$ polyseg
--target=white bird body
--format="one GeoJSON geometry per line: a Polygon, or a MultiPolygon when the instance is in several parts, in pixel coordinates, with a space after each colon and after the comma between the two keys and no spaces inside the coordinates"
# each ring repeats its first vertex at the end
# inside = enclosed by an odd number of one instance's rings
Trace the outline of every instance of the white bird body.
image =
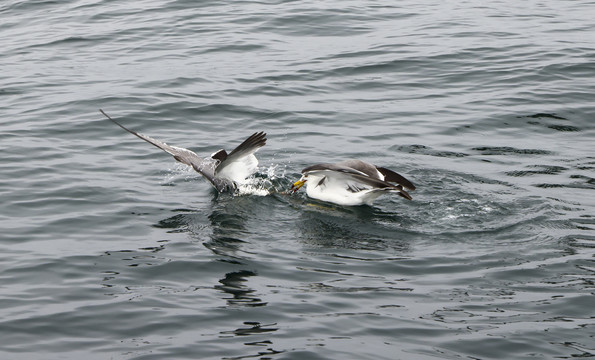
{"type": "Polygon", "coordinates": [[[388,169],[375,166],[360,160],[347,160],[336,164],[319,164],[308,167],[302,170],[302,178],[291,187],[296,191],[305,184],[307,195],[312,198],[345,206],[350,206],[366,204],[371,205],[382,194],[388,192],[398,193],[402,197],[412,200],[410,195],[403,188],[414,190],[415,186],[402,176],[388,169]]]}
{"type": "Polygon", "coordinates": [[[246,184],[248,177],[256,172],[258,164],[258,161],[255,155],[250,154],[238,159],[222,169],[216,172],[217,177],[226,178],[238,184],[246,184]]]}

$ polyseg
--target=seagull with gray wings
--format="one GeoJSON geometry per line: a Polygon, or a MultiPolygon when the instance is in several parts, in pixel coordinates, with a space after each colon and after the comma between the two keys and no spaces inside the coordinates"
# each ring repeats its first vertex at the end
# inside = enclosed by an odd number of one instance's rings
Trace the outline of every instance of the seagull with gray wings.
{"type": "Polygon", "coordinates": [[[216,188],[218,192],[233,191],[237,189],[239,185],[246,183],[248,177],[257,171],[258,160],[253,154],[266,144],[266,133],[262,132],[257,132],[253,134],[229,153],[222,149],[214,153],[208,157],[202,158],[192,151],[184,148],[169,145],[165,143],[142,134],[132,131],[113,119],[102,110],[99,111],[110,120],[126,131],[159,148],[173,156],[175,160],[192,167],[203,176],[216,188]]]}
{"type": "Polygon", "coordinates": [[[381,195],[385,193],[395,193],[409,200],[413,199],[404,189],[415,190],[415,186],[403,176],[391,170],[382,167],[378,167],[360,160],[346,160],[335,164],[326,163],[313,165],[303,169],[301,178],[290,188],[294,193],[306,183],[306,192],[309,197],[316,199],[341,205],[350,206],[366,204],[371,205],[381,195]]]}

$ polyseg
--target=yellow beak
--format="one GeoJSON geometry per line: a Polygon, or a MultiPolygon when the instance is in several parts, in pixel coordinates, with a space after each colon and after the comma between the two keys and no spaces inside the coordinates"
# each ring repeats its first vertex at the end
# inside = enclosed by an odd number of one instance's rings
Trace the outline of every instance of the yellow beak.
{"type": "Polygon", "coordinates": [[[306,182],[306,180],[299,180],[293,184],[290,190],[293,192],[295,192],[299,190],[306,182]]]}

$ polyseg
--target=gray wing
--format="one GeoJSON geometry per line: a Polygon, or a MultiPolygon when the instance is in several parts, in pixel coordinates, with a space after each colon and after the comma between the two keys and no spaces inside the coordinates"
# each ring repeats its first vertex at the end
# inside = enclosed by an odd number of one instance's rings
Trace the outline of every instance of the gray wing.
{"type": "Polygon", "coordinates": [[[410,190],[415,190],[416,187],[407,179],[401,175],[389,169],[381,167],[376,166],[360,160],[347,160],[336,164],[350,167],[354,169],[362,172],[373,178],[378,178],[378,171],[384,176],[384,181],[389,182],[396,183],[410,190]]]}
{"type": "Polygon", "coordinates": [[[360,160],[352,159],[348,160],[342,161],[336,164],[337,165],[348,167],[361,172],[373,178],[379,179],[378,172],[376,166],[360,160]]]}
{"type": "Polygon", "coordinates": [[[340,163],[336,164],[324,163],[320,163],[322,164],[317,164],[307,167],[302,170],[302,174],[304,174],[315,171],[335,171],[348,174],[356,174],[366,176],[366,174],[351,167],[345,166],[340,163]]]}
{"type": "Polygon", "coordinates": [[[215,163],[214,161],[208,161],[200,157],[192,151],[184,148],[169,145],[165,143],[142,134],[132,131],[113,119],[102,110],[99,111],[110,120],[124,130],[153,145],[168,153],[174,157],[174,159],[186,165],[191,166],[208,180],[220,191],[226,190],[230,186],[229,182],[216,178],[214,173],[215,163]]]}

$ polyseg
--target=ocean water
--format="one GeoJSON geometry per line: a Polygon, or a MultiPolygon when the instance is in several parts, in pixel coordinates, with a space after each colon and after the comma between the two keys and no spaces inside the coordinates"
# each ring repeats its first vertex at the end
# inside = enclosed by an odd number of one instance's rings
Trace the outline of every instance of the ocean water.
{"type": "Polygon", "coordinates": [[[5,0],[0,3],[0,197],[0,359],[562,359],[595,357],[595,230],[595,2],[583,1],[292,1],[76,0],[5,0]],[[286,192],[307,165],[357,158],[398,171],[418,186],[411,202],[396,196],[382,196],[373,206],[341,207],[310,200],[303,191],[290,196],[286,192]],[[121,130],[98,112],[100,108],[134,130],[205,155],[222,148],[230,150],[255,131],[267,131],[269,143],[257,153],[260,162],[253,189],[240,194],[217,194],[202,177],[154,147],[121,130]]]}

